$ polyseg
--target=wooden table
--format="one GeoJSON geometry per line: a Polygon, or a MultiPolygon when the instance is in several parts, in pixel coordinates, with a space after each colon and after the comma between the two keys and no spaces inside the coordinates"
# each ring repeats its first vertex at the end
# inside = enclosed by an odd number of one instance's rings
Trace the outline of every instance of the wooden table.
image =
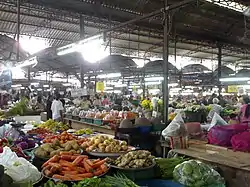
{"type": "Polygon", "coordinates": [[[115,131],[110,128],[111,127],[106,126],[102,126],[94,124],[83,122],[76,120],[65,118],[65,121],[69,123],[70,123],[72,128],[77,130],[85,128],[90,128],[97,132],[107,134],[115,136],[113,135],[115,135],[115,131]]]}
{"type": "Polygon", "coordinates": [[[203,141],[194,140],[192,141],[193,140],[189,141],[189,148],[187,149],[173,149],[174,152],[206,162],[216,166],[219,167],[222,172],[222,174],[226,180],[228,184],[226,185],[229,187],[237,187],[240,183],[240,187],[250,187],[250,153],[238,152],[234,152],[233,150],[226,148],[218,146],[207,144],[203,141]]]}

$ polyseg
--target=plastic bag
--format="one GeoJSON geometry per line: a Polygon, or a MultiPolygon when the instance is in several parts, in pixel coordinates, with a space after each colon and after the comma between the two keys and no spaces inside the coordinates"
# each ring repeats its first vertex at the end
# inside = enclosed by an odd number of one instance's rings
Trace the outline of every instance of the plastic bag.
{"type": "Polygon", "coordinates": [[[208,134],[208,142],[211,144],[227,147],[231,147],[231,139],[234,135],[245,131],[248,129],[248,125],[241,124],[243,125],[238,124],[236,125],[219,126],[215,126],[212,128],[211,129],[208,134]]]}
{"type": "Polygon", "coordinates": [[[180,113],[179,113],[174,119],[162,132],[162,136],[166,139],[168,137],[174,137],[185,136],[187,135],[187,131],[184,124],[184,121],[180,113]]]}
{"type": "Polygon", "coordinates": [[[11,125],[7,124],[6,124],[0,127],[0,138],[2,138],[6,137],[7,132],[11,129],[11,125]]]}
{"type": "Polygon", "coordinates": [[[4,166],[6,170],[5,169],[5,173],[11,177],[14,181],[15,182],[19,183],[28,182],[33,182],[31,183],[38,181],[41,176],[41,174],[36,167],[26,160],[26,159],[18,157],[15,153],[10,150],[10,148],[6,147],[4,147],[3,153],[0,154],[0,164],[4,166]]]}
{"type": "Polygon", "coordinates": [[[219,114],[215,113],[212,119],[211,124],[208,130],[208,131],[213,127],[217,125],[228,125],[228,124],[224,119],[223,120],[219,114]]]}
{"type": "Polygon", "coordinates": [[[250,132],[245,132],[241,133],[234,135],[231,139],[232,148],[236,151],[250,152],[248,151],[250,151],[250,132]]]}
{"type": "Polygon", "coordinates": [[[224,185],[225,183],[224,179],[221,177],[219,173],[209,166],[208,165],[198,161],[194,160],[189,160],[191,161],[186,161],[176,166],[173,172],[174,179],[180,183],[188,187],[198,187],[217,186],[224,185]]]}

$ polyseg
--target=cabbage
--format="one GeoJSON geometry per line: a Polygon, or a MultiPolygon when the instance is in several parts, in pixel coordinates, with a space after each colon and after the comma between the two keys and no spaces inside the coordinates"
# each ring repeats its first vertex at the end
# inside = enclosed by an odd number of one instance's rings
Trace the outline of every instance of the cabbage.
{"type": "Polygon", "coordinates": [[[29,139],[26,141],[28,145],[28,148],[34,148],[35,146],[35,141],[33,139],[29,139]]]}
{"type": "Polygon", "coordinates": [[[209,166],[201,162],[194,160],[190,160],[182,163],[176,166],[174,170],[173,175],[174,179],[180,183],[188,187],[209,187],[207,186],[214,187],[224,187],[225,182],[223,178],[221,177],[219,173],[209,166]]]}

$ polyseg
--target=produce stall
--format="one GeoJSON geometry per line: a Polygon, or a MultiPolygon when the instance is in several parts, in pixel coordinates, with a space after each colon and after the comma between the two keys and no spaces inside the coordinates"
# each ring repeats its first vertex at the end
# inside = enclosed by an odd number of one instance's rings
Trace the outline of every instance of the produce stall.
{"type": "Polygon", "coordinates": [[[234,152],[233,150],[223,147],[208,144],[204,141],[192,140],[193,141],[189,141],[189,148],[187,149],[173,149],[173,152],[206,162],[219,168],[219,169],[227,182],[228,187],[234,187],[238,185],[240,183],[242,187],[248,187],[250,183],[250,177],[249,179],[250,169],[250,155],[249,153],[239,152],[234,152]],[[240,182],[244,180],[244,183],[240,182]]]}

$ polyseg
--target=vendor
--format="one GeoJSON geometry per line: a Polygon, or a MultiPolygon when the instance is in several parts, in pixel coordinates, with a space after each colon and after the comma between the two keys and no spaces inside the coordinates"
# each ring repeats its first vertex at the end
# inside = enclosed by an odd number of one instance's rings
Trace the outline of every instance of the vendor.
{"type": "Polygon", "coordinates": [[[243,103],[245,103],[241,106],[240,110],[239,119],[241,123],[245,123],[249,124],[250,122],[250,100],[248,96],[244,96],[243,99],[243,103]]]}
{"type": "Polygon", "coordinates": [[[219,99],[218,98],[214,98],[212,102],[214,103],[212,104],[210,104],[211,109],[208,115],[208,119],[212,119],[215,113],[219,114],[220,116],[220,112],[224,109],[217,103],[219,103],[219,99]]]}
{"type": "Polygon", "coordinates": [[[95,98],[93,102],[93,106],[98,107],[96,106],[101,106],[102,104],[101,100],[97,94],[96,93],[95,98]]]}
{"type": "Polygon", "coordinates": [[[53,98],[51,95],[49,95],[47,100],[46,107],[47,116],[47,120],[52,119],[52,110],[51,109],[53,98]]]}
{"type": "Polygon", "coordinates": [[[88,110],[90,107],[91,103],[87,98],[87,96],[85,96],[81,97],[80,109],[81,108],[83,110],[88,110]]]}
{"type": "Polygon", "coordinates": [[[63,110],[64,110],[62,102],[60,100],[60,95],[59,94],[55,96],[57,97],[53,100],[51,107],[52,115],[52,119],[56,121],[63,121],[63,110]]]}

